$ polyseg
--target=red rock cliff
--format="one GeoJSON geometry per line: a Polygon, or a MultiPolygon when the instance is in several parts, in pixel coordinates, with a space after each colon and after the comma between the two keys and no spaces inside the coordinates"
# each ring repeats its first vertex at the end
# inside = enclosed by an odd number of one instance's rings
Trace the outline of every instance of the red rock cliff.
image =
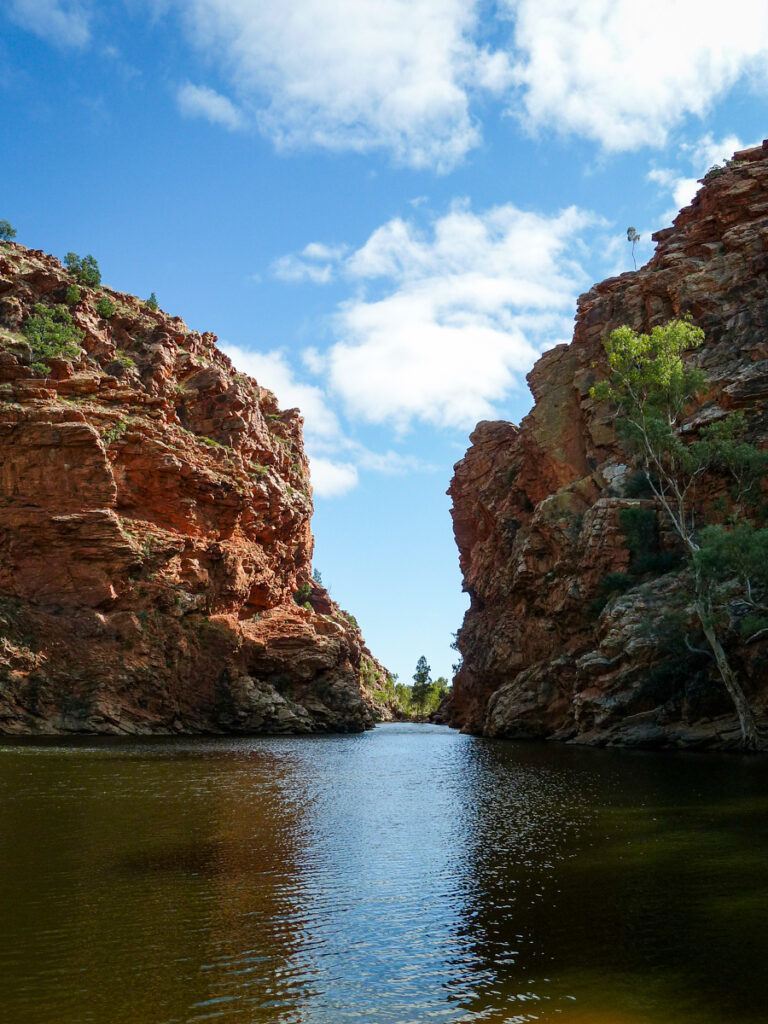
{"type": "Polygon", "coordinates": [[[310,580],[313,543],[310,522],[313,507],[299,411],[281,411],[273,394],[233,368],[210,334],[200,334],[129,295],[86,288],[70,312],[83,341],[74,359],[53,358],[41,369],[21,331],[35,304],[62,305],[72,278],[53,257],[10,243],[0,247],[0,731],[190,732],[359,730],[372,724],[372,704],[360,678],[375,686],[382,671],[365,647],[355,623],[310,580]],[[96,298],[107,295],[117,309],[108,321],[96,313],[96,298]]]}
{"type": "MultiPolygon", "coordinates": [[[[698,414],[712,420],[738,408],[748,412],[749,439],[763,448],[768,442],[768,142],[761,147],[735,154],[733,165],[709,176],[692,203],[678,215],[672,228],[656,233],[656,254],[643,269],[604,281],[580,298],[573,341],[545,353],[528,377],[536,404],[519,427],[503,422],[481,422],[471,436],[472,447],[457,465],[449,492],[462,572],[471,603],[458,638],[464,664],[455,681],[449,721],[470,731],[508,737],[553,737],[605,744],[729,746],[738,743],[738,723],[710,660],[692,656],[665,617],[665,609],[680,581],[675,572],[662,575],[611,599],[597,617],[593,614],[600,583],[609,573],[625,570],[631,557],[617,520],[620,509],[633,505],[654,508],[649,499],[635,497],[626,457],[616,443],[609,411],[589,398],[589,387],[606,372],[603,343],[612,329],[627,323],[639,332],[687,313],[706,333],[706,343],[694,358],[712,383],[710,399],[698,414]]],[[[764,730],[768,700],[768,644],[740,645],[731,633],[729,649],[764,730]]],[[[659,546],[670,547],[663,520],[658,518],[659,546]]]]}

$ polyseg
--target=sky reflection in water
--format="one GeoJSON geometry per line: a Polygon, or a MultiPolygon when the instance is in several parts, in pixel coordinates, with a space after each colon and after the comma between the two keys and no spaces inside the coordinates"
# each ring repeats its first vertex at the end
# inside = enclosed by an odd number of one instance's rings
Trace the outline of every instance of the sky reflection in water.
{"type": "Polygon", "coordinates": [[[190,741],[5,743],[0,749],[0,980],[0,1019],[20,1024],[161,1024],[234,1020],[265,1024],[439,1024],[562,1021],[566,1024],[755,1024],[766,1019],[768,936],[768,766],[763,760],[612,752],[482,741],[430,726],[390,725],[358,737],[190,741]]]}

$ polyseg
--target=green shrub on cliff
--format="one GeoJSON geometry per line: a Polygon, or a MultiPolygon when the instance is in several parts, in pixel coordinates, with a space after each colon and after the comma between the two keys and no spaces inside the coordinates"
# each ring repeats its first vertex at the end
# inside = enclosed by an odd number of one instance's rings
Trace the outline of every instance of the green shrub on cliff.
{"type": "Polygon", "coordinates": [[[38,303],[22,328],[22,332],[30,345],[34,361],[31,369],[42,373],[46,371],[46,362],[53,358],[74,359],[80,354],[83,332],[74,326],[69,310],[64,306],[48,307],[38,303]]]}
{"type": "MultiPolygon", "coordinates": [[[[738,716],[744,748],[752,749],[758,744],[755,718],[722,643],[723,611],[732,605],[734,586],[752,614],[768,611],[768,530],[758,530],[749,520],[762,496],[761,486],[768,464],[768,456],[744,440],[746,419],[738,413],[701,429],[697,440],[686,442],[679,430],[687,410],[694,404],[706,380],[700,370],[686,367],[682,353],[702,345],[704,333],[688,321],[674,320],[640,335],[626,325],[613,331],[605,344],[610,374],[591,389],[592,397],[617,407],[616,433],[644,475],[663,515],[678,536],[689,572],[692,606],[738,716]],[[702,529],[696,511],[706,495],[697,494],[699,486],[719,476],[728,487],[729,500],[716,505],[710,501],[710,512],[726,520],[702,529]]],[[[650,523],[639,516],[627,520],[632,560],[642,557],[643,546],[648,543],[650,523]]]]}
{"type": "Polygon", "coordinates": [[[96,303],[96,313],[103,319],[109,319],[114,315],[116,308],[114,304],[105,294],[99,297],[96,303]]]}
{"type": "Polygon", "coordinates": [[[6,220],[0,220],[0,242],[8,242],[15,238],[17,233],[11,224],[6,220]]]}
{"type": "Polygon", "coordinates": [[[101,274],[96,259],[90,254],[80,258],[75,252],[69,252],[65,257],[64,263],[67,268],[73,275],[79,284],[95,288],[99,287],[101,283],[101,274]]]}

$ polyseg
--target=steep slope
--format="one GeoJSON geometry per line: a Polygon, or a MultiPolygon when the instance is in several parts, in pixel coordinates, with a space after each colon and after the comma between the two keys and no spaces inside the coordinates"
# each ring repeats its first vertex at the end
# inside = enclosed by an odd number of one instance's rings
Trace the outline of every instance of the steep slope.
{"type": "Polygon", "coordinates": [[[81,299],[68,308],[81,337],[71,357],[40,359],[21,332],[38,303],[61,310],[74,279],[51,257],[10,243],[0,247],[0,732],[81,730],[110,732],[359,730],[372,724],[372,701],[360,678],[377,687],[382,670],[366,649],[357,626],[310,578],[313,543],[310,522],[313,507],[299,411],[279,409],[273,394],[233,368],[211,335],[190,331],[180,318],[154,311],[130,295],[81,287],[81,299]],[[100,319],[95,304],[106,296],[115,306],[114,316],[100,319]]]}
{"type": "MultiPolygon", "coordinates": [[[[624,454],[616,442],[609,410],[589,399],[589,387],[606,372],[603,342],[612,329],[626,323],[639,332],[687,313],[706,333],[706,343],[693,358],[713,385],[706,404],[685,430],[740,408],[749,416],[749,440],[764,448],[768,438],[768,145],[736,154],[731,166],[710,174],[691,205],[678,214],[673,227],[655,234],[656,254],[643,269],[604,281],[579,299],[573,342],[545,353],[528,377],[536,405],[519,427],[503,422],[481,422],[471,436],[472,447],[456,466],[450,490],[454,528],[465,586],[472,600],[458,639],[464,663],[455,681],[449,720],[469,731],[514,737],[555,737],[591,743],[663,744],[731,747],[740,736],[732,708],[710,660],[685,647],[685,623],[675,625],[668,611],[681,582],[678,573],[660,574],[605,602],[601,582],[611,573],[625,570],[631,560],[626,538],[619,527],[619,511],[630,506],[657,510],[647,496],[639,497],[624,454]]],[[[728,645],[763,727],[768,703],[768,643],[740,644],[732,629],[728,645]]],[[[661,554],[675,544],[657,513],[653,543],[661,554]]]]}

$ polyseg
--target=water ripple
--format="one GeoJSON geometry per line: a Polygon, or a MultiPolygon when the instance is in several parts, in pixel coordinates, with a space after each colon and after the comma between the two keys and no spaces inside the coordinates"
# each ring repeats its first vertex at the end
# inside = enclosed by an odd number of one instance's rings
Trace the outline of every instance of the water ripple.
{"type": "Polygon", "coordinates": [[[768,768],[753,761],[637,755],[481,741],[433,726],[384,726],[365,736],[192,741],[7,743],[0,759],[0,976],[4,982],[0,1019],[17,1024],[183,1024],[207,1020],[273,1024],[524,1024],[534,1021],[574,1024],[758,1024],[768,1003],[763,967],[768,950],[768,768]]]}

